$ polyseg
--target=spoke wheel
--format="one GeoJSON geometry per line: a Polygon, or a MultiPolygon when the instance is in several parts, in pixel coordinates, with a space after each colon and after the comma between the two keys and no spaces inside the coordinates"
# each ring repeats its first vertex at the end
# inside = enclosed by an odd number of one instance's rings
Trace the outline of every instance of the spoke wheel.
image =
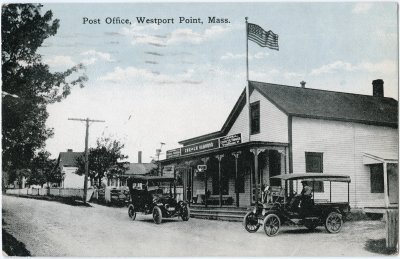
{"type": "Polygon", "coordinates": [[[131,205],[133,204],[129,205],[128,210],[128,216],[133,220],[135,220],[136,216],[136,212],[133,205],[131,205]]]}
{"type": "Polygon", "coordinates": [[[337,233],[341,230],[343,223],[342,215],[339,213],[335,212],[331,212],[327,217],[325,222],[325,226],[326,230],[330,233],[337,233]]]}
{"type": "Polygon", "coordinates": [[[187,204],[182,208],[181,217],[183,221],[188,221],[190,217],[190,210],[188,205],[187,204]]]}
{"type": "Polygon", "coordinates": [[[268,214],[264,220],[264,230],[266,234],[266,235],[271,237],[277,235],[279,231],[280,227],[280,221],[279,217],[275,214],[268,214]]]}
{"type": "Polygon", "coordinates": [[[253,212],[248,212],[245,216],[243,220],[243,224],[245,229],[250,233],[258,232],[256,231],[259,229],[260,225],[256,216],[253,212]]]}
{"type": "Polygon", "coordinates": [[[160,224],[162,221],[162,214],[161,209],[157,206],[156,205],[153,209],[153,219],[156,224],[160,224]]]}

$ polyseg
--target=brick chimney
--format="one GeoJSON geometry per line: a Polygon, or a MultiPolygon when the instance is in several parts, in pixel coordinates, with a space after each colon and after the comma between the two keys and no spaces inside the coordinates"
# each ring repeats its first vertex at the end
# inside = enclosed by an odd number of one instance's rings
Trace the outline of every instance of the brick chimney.
{"type": "Polygon", "coordinates": [[[305,87],[306,82],[305,81],[301,81],[300,83],[302,88],[306,88],[305,87]]]}
{"type": "Polygon", "coordinates": [[[138,163],[142,163],[142,151],[138,151],[138,163]]]}
{"type": "Polygon", "coordinates": [[[380,97],[384,97],[384,81],[381,79],[377,79],[372,81],[373,89],[373,96],[380,97]]]}
{"type": "Polygon", "coordinates": [[[73,149],[67,149],[67,152],[73,152],[73,149]]]}

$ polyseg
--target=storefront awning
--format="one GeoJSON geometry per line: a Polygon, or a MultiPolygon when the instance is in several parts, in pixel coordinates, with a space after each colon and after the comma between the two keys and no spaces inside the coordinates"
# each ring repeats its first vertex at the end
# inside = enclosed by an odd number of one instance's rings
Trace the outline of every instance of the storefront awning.
{"type": "Polygon", "coordinates": [[[384,152],[380,152],[382,153],[363,153],[363,164],[366,165],[376,164],[385,163],[398,163],[398,154],[394,153],[384,152]]]}

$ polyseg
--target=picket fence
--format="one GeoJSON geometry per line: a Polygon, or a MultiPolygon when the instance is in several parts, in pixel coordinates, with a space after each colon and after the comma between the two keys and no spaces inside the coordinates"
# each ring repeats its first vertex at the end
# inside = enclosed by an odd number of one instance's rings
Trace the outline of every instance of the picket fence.
{"type": "MultiPolygon", "coordinates": [[[[51,195],[49,196],[66,197],[73,197],[83,199],[84,190],[83,189],[71,188],[25,188],[23,189],[8,189],[6,190],[6,194],[18,195],[21,196],[21,195],[26,196],[24,195],[33,196],[46,196],[51,195]]],[[[87,201],[88,199],[89,201],[94,191],[93,189],[88,189],[87,201]]]]}

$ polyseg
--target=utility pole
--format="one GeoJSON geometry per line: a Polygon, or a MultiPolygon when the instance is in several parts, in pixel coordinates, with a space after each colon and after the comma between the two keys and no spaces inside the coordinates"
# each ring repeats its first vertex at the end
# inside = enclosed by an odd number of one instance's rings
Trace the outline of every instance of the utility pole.
{"type": "Polygon", "coordinates": [[[89,129],[89,122],[106,122],[103,120],[91,120],[88,118],[84,119],[76,118],[68,118],[68,120],[80,121],[84,121],[86,122],[86,126],[85,145],[85,168],[84,187],[84,192],[83,199],[84,203],[86,203],[87,193],[87,187],[88,175],[89,165],[88,154],[89,156],[88,147],[89,129]]]}

